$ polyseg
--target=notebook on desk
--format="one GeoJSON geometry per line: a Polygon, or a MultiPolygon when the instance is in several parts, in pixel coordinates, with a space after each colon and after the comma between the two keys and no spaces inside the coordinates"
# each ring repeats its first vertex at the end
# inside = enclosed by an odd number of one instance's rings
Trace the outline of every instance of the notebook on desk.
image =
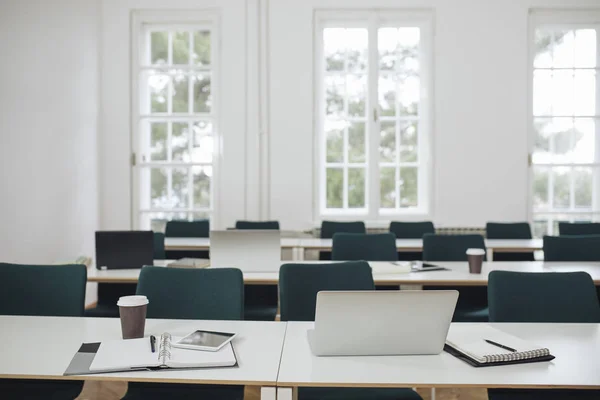
{"type": "Polygon", "coordinates": [[[478,326],[472,325],[453,324],[450,329],[446,341],[445,351],[476,367],[490,366],[548,361],[555,358],[548,349],[485,325],[478,326]]]}
{"type": "Polygon", "coordinates": [[[137,339],[104,341],[100,343],[84,343],[76,354],[64,375],[75,375],[144,370],[154,370],[188,368],[206,368],[233,367],[237,365],[237,360],[232,343],[227,344],[217,351],[204,351],[176,348],[170,344],[180,339],[165,332],[158,340],[155,352],[152,352],[149,337],[137,339]]]}

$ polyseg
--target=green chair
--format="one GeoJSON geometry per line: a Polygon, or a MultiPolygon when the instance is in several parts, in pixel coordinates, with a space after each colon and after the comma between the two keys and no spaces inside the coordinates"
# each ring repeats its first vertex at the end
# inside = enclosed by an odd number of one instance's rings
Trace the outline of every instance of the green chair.
{"type": "Polygon", "coordinates": [[[161,260],[166,259],[165,244],[165,235],[162,233],[158,232],[154,232],[154,253],[153,258],[156,260],[161,260]]]}
{"type": "MultiPolygon", "coordinates": [[[[274,321],[277,314],[278,300],[277,285],[246,285],[244,293],[245,298],[244,305],[245,315],[244,320],[269,321],[274,321]]],[[[236,229],[241,230],[279,230],[279,221],[236,221],[236,229]]]]}
{"type": "MultiPolygon", "coordinates": [[[[392,221],[389,227],[389,231],[395,234],[397,239],[421,239],[425,233],[435,233],[435,228],[432,222],[428,221],[418,222],[402,222],[392,221]]],[[[422,252],[398,252],[398,260],[409,261],[418,260],[422,260],[422,252]]]]}
{"type": "MultiPolygon", "coordinates": [[[[326,290],[331,291],[335,290],[344,291],[375,290],[371,269],[367,262],[361,261],[327,264],[284,264],[280,269],[279,280],[281,315],[281,321],[314,321],[317,292],[326,290]]],[[[298,400],[361,400],[365,399],[386,400],[417,400],[422,399],[417,393],[409,389],[381,389],[359,388],[325,388],[311,387],[298,389],[298,400]]]]}
{"type": "MultiPolygon", "coordinates": [[[[335,233],[359,233],[366,234],[366,228],[364,222],[360,221],[350,222],[322,221],[320,232],[320,237],[323,239],[332,239],[335,233]]],[[[324,251],[319,252],[319,260],[331,260],[332,252],[324,251]]]]}
{"type": "MultiPolygon", "coordinates": [[[[453,261],[467,261],[466,250],[469,248],[476,248],[485,249],[485,242],[483,236],[479,235],[445,235],[425,234],[423,237],[423,259],[430,262],[453,261]]],[[[424,288],[430,290],[442,290],[453,289],[459,291],[459,297],[453,319],[454,322],[487,322],[488,318],[487,299],[487,287],[460,287],[438,286],[430,286],[424,288]]]]}
{"type": "MultiPolygon", "coordinates": [[[[529,223],[525,222],[513,223],[500,223],[488,222],[486,225],[486,237],[489,239],[532,239],[531,229],[529,223]]],[[[535,260],[533,252],[525,253],[514,253],[494,252],[493,261],[533,261],[535,260]]]]}
{"type": "MultiPolygon", "coordinates": [[[[488,286],[489,306],[489,322],[575,323],[600,323],[600,308],[593,280],[586,272],[560,273],[526,273],[503,271],[492,271],[489,276],[488,286]],[[561,296],[555,295],[561,292],[561,296]]],[[[523,400],[600,399],[600,391],[594,390],[538,390],[488,389],[489,400],[523,400]]]]}
{"type": "MultiPolygon", "coordinates": [[[[206,219],[201,220],[188,221],[184,220],[175,220],[167,221],[165,229],[165,237],[196,238],[208,238],[210,233],[210,221],[206,219]]],[[[209,251],[201,250],[170,250],[166,252],[166,259],[195,258],[209,259],[209,251]]]]}
{"type": "Polygon", "coordinates": [[[569,223],[567,222],[559,222],[558,228],[559,228],[559,236],[568,235],[600,235],[600,223],[582,222],[569,223]]]}
{"type": "Polygon", "coordinates": [[[585,236],[544,236],[543,241],[544,261],[561,261],[565,262],[570,261],[600,261],[600,235],[589,235],[585,236]]]}
{"type": "Polygon", "coordinates": [[[241,220],[236,222],[235,228],[241,230],[279,230],[280,226],[278,221],[249,221],[241,220]]]}
{"type": "MultiPolygon", "coordinates": [[[[140,273],[137,294],[146,295],[149,300],[146,318],[189,319],[238,320],[243,319],[243,276],[240,270],[224,268],[214,269],[198,269],[168,268],[145,266],[140,273]]],[[[191,384],[138,383],[130,382],[124,400],[195,399],[207,399],[244,400],[244,386],[197,385],[191,384]]]]}
{"type": "Polygon", "coordinates": [[[337,233],[333,235],[332,246],[332,260],[341,261],[354,261],[358,260],[375,261],[397,261],[396,239],[393,233],[373,234],[337,233]]]}
{"type": "MultiPolygon", "coordinates": [[[[24,265],[0,263],[0,315],[55,316],[81,317],[84,313],[87,270],[84,265],[24,265]]],[[[71,400],[77,397],[81,391],[84,381],[31,380],[9,379],[0,379],[0,392],[5,399],[50,399],[54,400],[63,399],[71,400]]]]}

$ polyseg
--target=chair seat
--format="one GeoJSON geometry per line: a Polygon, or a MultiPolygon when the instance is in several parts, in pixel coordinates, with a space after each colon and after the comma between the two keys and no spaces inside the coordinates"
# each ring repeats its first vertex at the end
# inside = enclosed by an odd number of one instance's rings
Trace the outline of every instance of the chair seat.
{"type": "Polygon", "coordinates": [[[298,395],[298,400],[422,400],[422,397],[416,392],[410,389],[380,388],[331,388],[310,387],[306,388],[299,388],[298,395]]]}
{"type": "Polygon", "coordinates": [[[489,322],[489,310],[486,306],[485,308],[475,308],[463,309],[457,308],[455,311],[452,322],[489,322]]]}
{"type": "Polygon", "coordinates": [[[245,305],[244,314],[244,319],[254,321],[274,321],[276,317],[277,313],[277,306],[261,305],[245,305]]]}
{"type": "Polygon", "coordinates": [[[0,388],[1,398],[9,400],[15,399],[40,400],[71,400],[76,398],[81,392],[83,385],[83,381],[73,381],[14,379],[0,379],[0,388]]]}
{"type": "Polygon", "coordinates": [[[94,308],[89,309],[85,310],[84,315],[86,317],[94,317],[115,318],[119,318],[119,311],[118,306],[114,305],[102,304],[94,308]]]}
{"type": "Polygon", "coordinates": [[[595,400],[600,399],[600,390],[580,390],[558,389],[489,389],[488,394],[489,400],[566,400],[595,400]]]}
{"type": "Polygon", "coordinates": [[[199,400],[211,400],[215,399],[230,400],[244,400],[244,386],[222,385],[206,385],[184,384],[146,383],[139,383],[131,382],[128,386],[128,390],[122,400],[161,400],[165,399],[174,400],[186,400],[190,399],[199,400]]]}

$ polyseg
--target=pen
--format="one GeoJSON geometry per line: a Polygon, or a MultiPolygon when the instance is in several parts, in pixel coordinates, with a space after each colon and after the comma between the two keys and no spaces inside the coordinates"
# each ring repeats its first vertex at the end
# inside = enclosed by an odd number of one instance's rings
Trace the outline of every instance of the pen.
{"type": "Polygon", "coordinates": [[[517,352],[517,350],[513,348],[509,347],[493,341],[485,339],[485,342],[506,350],[513,352],[517,352]]]}
{"type": "Polygon", "coordinates": [[[155,345],[156,339],[154,335],[151,335],[150,338],[151,350],[153,354],[155,351],[155,345]]]}

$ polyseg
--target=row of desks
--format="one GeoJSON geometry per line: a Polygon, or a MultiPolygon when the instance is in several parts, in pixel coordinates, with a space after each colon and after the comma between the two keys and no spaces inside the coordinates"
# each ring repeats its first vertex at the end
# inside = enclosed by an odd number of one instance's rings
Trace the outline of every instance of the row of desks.
{"type": "MultiPolygon", "coordinates": [[[[488,258],[491,260],[494,252],[531,252],[543,249],[543,241],[539,239],[485,239],[486,247],[488,251],[488,258]]],[[[305,250],[314,250],[331,251],[332,245],[332,239],[308,238],[281,238],[281,245],[282,249],[292,249],[294,260],[303,260],[305,250]]],[[[210,249],[210,238],[179,238],[169,237],[165,239],[165,246],[166,250],[206,250],[210,249]]],[[[396,239],[396,246],[399,252],[420,252],[423,248],[423,243],[421,239],[396,239]]]]}
{"type": "Polygon", "coordinates": [[[338,387],[473,387],[600,389],[600,335],[600,324],[490,324],[498,329],[549,348],[557,358],[551,362],[480,368],[474,368],[447,353],[425,356],[348,357],[315,357],[310,353],[306,332],[314,325],[310,322],[288,322],[158,320],[148,319],[146,325],[146,335],[168,332],[175,335],[183,335],[197,329],[232,331],[239,333],[234,344],[239,363],[239,367],[209,369],[150,371],[64,377],[63,373],[82,342],[94,342],[120,338],[120,323],[118,319],[89,318],[0,316],[0,342],[11,345],[1,346],[0,378],[39,379],[63,379],[240,385],[260,386],[262,400],[292,399],[296,388],[305,386],[338,387]]]}
{"type": "MultiPolygon", "coordinates": [[[[481,274],[470,274],[467,262],[437,262],[433,264],[444,266],[450,270],[446,271],[409,272],[406,263],[378,262],[368,262],[372,266],[374,282],[379,285],[405,285],[468,286],[487,286],[488,276],[491,271],[497,270],[523,272],[563,272],[584,271],[590,274],[596,285],[600,285],[600,263],[586,262],[547,262],[536,261],[532,262],[484,262],[481,274]]],[[[115,283],[137,283],[141,269],[99,270],[91,267],[88,273],[88,281],[92,282],[115,283]]],[[[255,284],[266,285],[277,285],[279,281],[279,272],[244,272],[244,282],[249,285],[255,284]]],[[[165,266],[173,260],[156,260],[154,265],[165,266]]],[[[318,264],[331,263],[331,261],[305,261],[305,263],[318,264]]]]}

